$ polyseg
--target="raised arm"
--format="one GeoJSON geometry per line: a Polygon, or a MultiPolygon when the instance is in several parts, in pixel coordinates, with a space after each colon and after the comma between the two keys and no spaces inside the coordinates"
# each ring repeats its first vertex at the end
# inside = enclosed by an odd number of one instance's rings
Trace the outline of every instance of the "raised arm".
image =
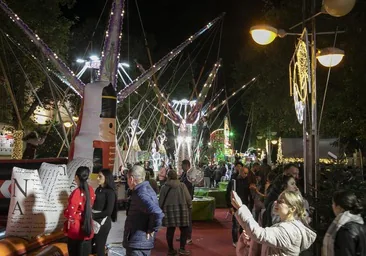
{"type": "Polygon", "coordinates": [[[250,237],[260,244],[265,244],[272,247],[283,248],[290,248],[292,239],[291,234],[284,228],[280,226],[265,228],[260,227],[253,217],[251,213],[247,207],[243,204],[238,210],[235,214],[235,216],[239,223],[250,237]]]}

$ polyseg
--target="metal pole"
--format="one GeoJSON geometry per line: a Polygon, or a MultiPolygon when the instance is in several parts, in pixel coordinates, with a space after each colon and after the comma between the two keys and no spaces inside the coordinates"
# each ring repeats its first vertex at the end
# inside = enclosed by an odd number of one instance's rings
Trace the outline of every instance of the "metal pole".
{"type": "Polygon", "coordinates": [[[305,103],[305,106],[303,116],[303,156],[304,162],[303,160],[303,165],[304,189],[304,193],[306,194],[309,192],[308,187],[308,181],[309,179],[307,170],[308,166],[308,149],[307,122],[307,116],[308,98],[305,103]]]}
{"type": "MultiPolygon", "coordinates": [[[[311,193],[315,201],[317,201],[318,195],[318,176],[318,162],[319,158],[318,145],[318,135],[317,112],[317,92],[316,67],[317,63],[316,56],[316,22],[315,18],[312,19],[311,50],[311,70],[312,74],[311,106],[311,143],[310,153],[312,157],[310,158],[311,162],[311,167],[312,179],[311,181],[313,189],[313,193],[311,193]]],[[[316,210],[313,217],[314,221],[314,229],[316,230],[318,227],[319,216],[316,210]]],[[[311,3],[311,11],[313,15],[316,11],[316,0],[312,0],[311,3]]],[[[319,255],[319,249],[318,244],[315,248],[315,255],[319,255]]]]}
{"type": "MultiPolygon", "coordinates": [[[[314,195],[317,199],[317,183],[318,165],[319,157],[318,146],[317,111],[317,95],[316,72],[316,64],[317,66],[316,57],[316,21],[314,17],[312,20],[311,50],[311,62],[312,80],[311,103],[311,118],[312,116],[311,125],[311,135],[312,139],[311,148],[312,161],[311,168],[313,175],[312,180],[314,191],[314,195]]],[[[316,0],[312,0],[312,13],[315,13],[316,4],[316,0]]]]}

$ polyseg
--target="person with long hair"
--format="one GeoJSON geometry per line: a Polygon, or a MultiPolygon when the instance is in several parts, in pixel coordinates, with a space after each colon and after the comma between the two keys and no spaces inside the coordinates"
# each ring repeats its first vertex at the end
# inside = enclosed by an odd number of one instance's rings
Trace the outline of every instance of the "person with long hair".
{"type": "Polygon", "coordinates": [[[67,245],[68,249],[68,256],[88,256],[91,252],[91,239],[93,238],[94,234],[92,223],[92,208],[95,198],[95,194],[93,188],[89,186],[87,181],[89,177],[90,171],[88,167],[82,166],[77,169],[74,179],[78,187],[70,194],[67,207],[64,212],[64,215],[67,219],[64,225],[64,232],[68,239],[67,245]]]}
{"type": "Polygon", "coordinates": [[[167,182],[165,184],[161,189],[159,200],[159,207],[163,210],[164,216],[162,223],[167,229],[166,235],[167,243],[169,248],[168,255],[177,255],[179,251],[179,255],[188,255],[191,253],[187,250],[185,250],[186,243],[187,241],[189,221],[189,213],[192,207],[192,200],[189,192],[185,184],[179,181],[177,173],[173,170],[168,172],[167,182]],[[173,240],[176,227],[179,227],[181,232],[180,237],[180,248],[178,252],[174,249],[173,244],[173,240]]]}
{"type": "Polygon", "coordinates": [[[273,192],[272,191],[273,201],[269,202],[263,214],[261,223],[263,227],[268,227],[275,223],[279,222],[280,220],[279,216],[275,213],[274,209],[275,203],[276,200],[283,191],[291,191],[299,193],[295,178],[291,175],[282,175],[281,178],[281,183],[277,183],[278,189],[278,194],[273,192]]]}
{"type": "Polygon", "coordinates": [[[105,256],[105,247],[108,235],[110,231],[111,227],[111,222],[116,222],[117,218],[117,198],[113,175],[109,169],[103,169],[99,171],[97,180],[98,180],[99,187],[95,191],[96,198],[93,207],[92,212],[93,220],[97,222],[101,225],[98,233],[94,235],[93,242],[93,253],[99,256],[105,256]]]}
{"type": "Polygon", "coordinates": [[[275,255],[298,256],[303,251],[309,248],[316,238],[316,234],[308,225],[306,221],[306,213],[302,197],[299,193],[291,191],[283,191],[275,203],[275,211],[279,214],[281,221],[270,227],[264,228],[260,227],[258,223],[254,219],[250,211],[247,206],[243,204],[239,196],[233,190],[231,198],[232,205],[237,209],[235,216],[238,221],[243,228],[247,235],[258,243],[262,244],[262,251],[261,255],[275,255]]]}
{"type": "Polygon", "coordinates": [[[336,217],[328,229],[323,241],[322,252],[321,256],[351,256],[366,255],[366,230],[363,219],[360,213],[362,212],[363,208],[359,200],[353,191],[349,190],[341,190],[334,193],[332,208],[336,217]]]}

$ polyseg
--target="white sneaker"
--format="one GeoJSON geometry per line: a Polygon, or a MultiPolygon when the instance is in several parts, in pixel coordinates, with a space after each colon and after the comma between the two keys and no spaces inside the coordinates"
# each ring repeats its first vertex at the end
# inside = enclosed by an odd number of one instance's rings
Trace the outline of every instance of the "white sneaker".
{"type": "Polygon", "coordinates": [[[232,244],[234,248],[235,246],[235,249],[237,245],[238,244],[233,242],[232,244]]]}

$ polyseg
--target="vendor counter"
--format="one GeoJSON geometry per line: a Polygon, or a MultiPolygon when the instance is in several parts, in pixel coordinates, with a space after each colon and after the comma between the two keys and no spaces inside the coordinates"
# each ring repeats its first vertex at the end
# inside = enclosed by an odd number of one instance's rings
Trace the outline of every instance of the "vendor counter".
{"type": "Polygon", "coordinates": [[[192,219],[193,221],[212,220],[214,219],[215,207],[215,198],[211,197],[201,196],[197,196],[199,197],[194,197],[192,204],[193,209],[192,210],[192,219]]]}
{"type": "Polygon", "coordinates": [[[218,183],[218,187],[220,191],[226,191],[228,185],[228,181],[223,181],[218,183]]]}
{"type": "Polygon", "coordinates": [[[194,193],[195,196],[211,197],[215,198],[215,207],[218,208],[225,208],[227,207],[225,195],[226,195],[226,190],[224,191],[217,189],[208,188],[200,187],[196,187],[194,193]]]}

